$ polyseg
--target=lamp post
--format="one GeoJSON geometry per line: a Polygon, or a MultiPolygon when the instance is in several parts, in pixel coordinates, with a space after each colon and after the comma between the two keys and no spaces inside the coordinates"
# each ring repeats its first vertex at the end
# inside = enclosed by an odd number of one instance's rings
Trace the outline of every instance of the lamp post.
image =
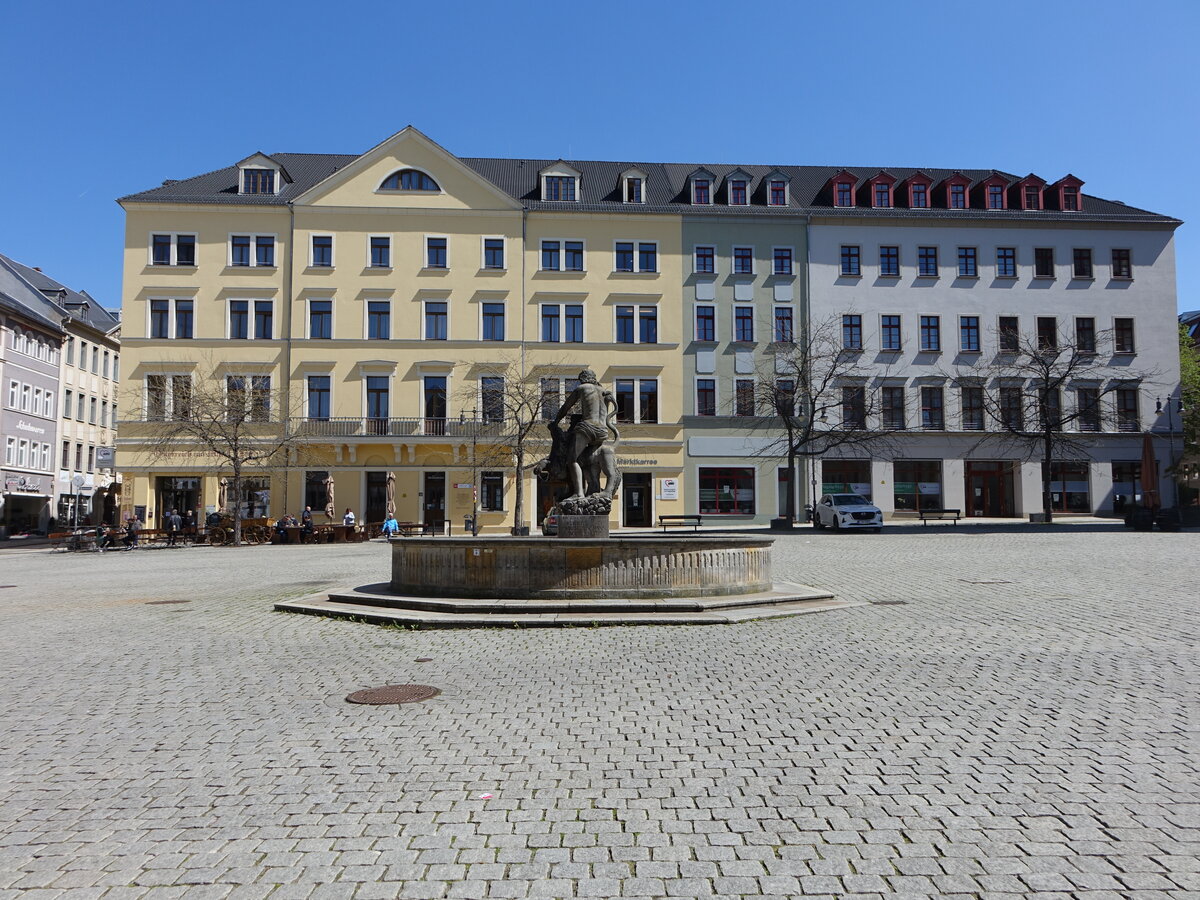
{"type": "Polygon", "coordinates": [[[1161,415],[1165,408],[1168,419],[1170,466],[1172,470],[1172,478],[1175,510],[1179,509],[1180,502],[1178,472],[1176,468],[1174,445],[1175,430],[1174,425],[1174,412],[1180,413],[1182,425],[1182,416],[1184,409],[1182,397],[1178,398],[1173,406],[1170,396],[1165,401],[1161,398],[1156,400],[1156,414],[1161,415]]]}

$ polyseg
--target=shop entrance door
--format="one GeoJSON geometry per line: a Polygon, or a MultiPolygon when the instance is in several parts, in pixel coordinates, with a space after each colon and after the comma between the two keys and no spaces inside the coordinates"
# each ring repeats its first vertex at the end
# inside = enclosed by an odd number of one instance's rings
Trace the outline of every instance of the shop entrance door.
{"type": "Polygon", "coordinates": [[[652,479],[650,473],[624,473],[620,491],[623,496],[623,526],[628,527],[648,527],[652,525],[651,512],[651,489],[652,479]]]}
{"type": "Polygon", "coordinates": [[[966,497],[966,515],[1002,518],[1014,516],[1014,484],[1012,463],[1004,461],[967,461],[965,465],[966,497]]]}
{"type": "Polygon", "coordinates": [[[379,471],[367,471],[367,494],[366,498],[365,523],[382,523],[386,514],[386,483],[387,473],[379,471]]]}
{"type": "MultiPolygon", "coordinates": [[[[177,510],[181,518],[185,517],[189,510],[196,511],[201,510],[200,506],[199,477],[158,477],[158,504],[157,511],[159,519],[163,524],[158,527],[165,527],[166,519],[172,509],[177,510]]],[[[202,516],[202,511],[196,514],[202,516]]]]}
{"type": "Polygon", "coordinates": [[[444,528],[445,512],[446,476],[444,472],[426,472],[424,476],[423,505],[424,516],[423,521],[427,528],[431,528],[439,534],[444,528]]]}

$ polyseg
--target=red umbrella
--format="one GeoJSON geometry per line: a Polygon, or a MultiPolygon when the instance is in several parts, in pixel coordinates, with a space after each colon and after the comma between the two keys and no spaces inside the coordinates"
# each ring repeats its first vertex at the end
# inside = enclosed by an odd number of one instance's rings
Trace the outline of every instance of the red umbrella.
{"type": "Polygon", "coordinates": [[[1143,437],[1143,443],[1140,469],[1142,488],[1141,505],[1145,508],[1155,510],[1161,507],[1158,486],[1157,464],[1151,434],[1147,431],[1143,437]]]}

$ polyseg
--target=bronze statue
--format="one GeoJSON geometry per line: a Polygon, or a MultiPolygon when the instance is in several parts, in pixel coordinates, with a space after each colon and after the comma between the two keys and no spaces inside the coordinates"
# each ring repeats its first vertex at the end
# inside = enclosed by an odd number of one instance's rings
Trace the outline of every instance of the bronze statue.
{"type": "Polygon", "coordinates": [[[611,392],[603,389],[592,371],[586,369],[579,374],[579,384],[566,399],[554,421],[548,425],[552,438],[551,452],[547,459],[535,464],[534,469],[539,478],[552,482],[566,483],[572,493],[557,505],[567,514],[607,514],[621,484],[621,476],[616,464],[615,447],[621,436],[613,423],[616,417],[616,402],[611,392]],[[565,433],[558,424],[569,415],[571,423],[565,433]],[[604,488],[600,486],[600,473],[605,475],[604,488]],[[612,444],[605,443],[611,434],[612,444]]]}

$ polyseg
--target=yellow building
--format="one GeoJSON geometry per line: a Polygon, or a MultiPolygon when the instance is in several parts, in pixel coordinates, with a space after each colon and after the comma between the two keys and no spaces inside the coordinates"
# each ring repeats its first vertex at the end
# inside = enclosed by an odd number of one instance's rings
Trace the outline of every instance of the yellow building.
{"type": "Polygon", "coordinates": [[[683,470],[681,217],[647,199],[645,172],[616,163],[589,164],[583,172],[561,161],[458,159],[411,127],[359,156],[256,153],[233,166],[123,198],[126,221],[123,305],[125,381],[117,464],[124,475],[123,509],[156,527],[169,509],[211,511],[220,505],[219,482],[229,471],[189,447],[150,453],[146,439],[153,425],[206,386],[274,399],[258,408],[264,428],[285,429],[304,438],[287,465],[254,473],[241,501],[248,515],[276,516],[325,507],[325,480],[332,475],[338,515],[349,506],[362,522],[382,520],[388,472],[393,474],[399,520],[457,527],[478,502],[482,530],[499,534],[514,526],[536,527],[552,498],[540,497],[533,476],[525,472],[525,516],[514,521],[517,476],[510,453],[496,449],[496,436],[509,426],[504,400],[535,386],[550,416],[582,367],[591,367],[620,401],[624,487],[612,515],[614,526],[651,525],[651,514],[683,512],[677,481],[683,470]]]}

